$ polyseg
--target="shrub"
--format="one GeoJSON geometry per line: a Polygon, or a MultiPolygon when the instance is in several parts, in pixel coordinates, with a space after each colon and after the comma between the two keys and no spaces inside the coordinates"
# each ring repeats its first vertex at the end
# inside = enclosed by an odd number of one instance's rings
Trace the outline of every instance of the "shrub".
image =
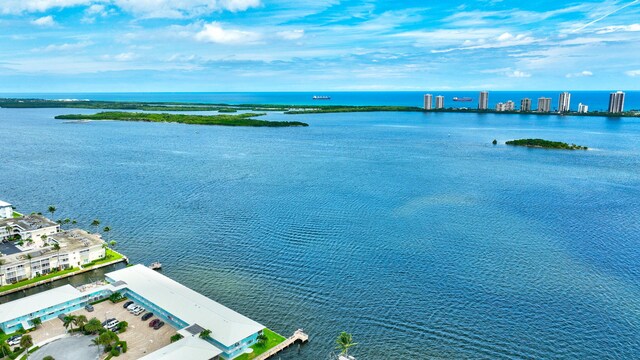
{"type": "Polygon", "coordinates": [[[170,340],[171,342],[172,343],[177,341],[183,338],[183,335],[179,334],[174,334],[176,335],[171,336],[170,340]]]}
{"type": "Polygon", "coordinates": [[[116,357],[120,355],[120,353],[118,349],[114,347],[114,348],[111,349],[110,352],[111,355],[116,357]]]}

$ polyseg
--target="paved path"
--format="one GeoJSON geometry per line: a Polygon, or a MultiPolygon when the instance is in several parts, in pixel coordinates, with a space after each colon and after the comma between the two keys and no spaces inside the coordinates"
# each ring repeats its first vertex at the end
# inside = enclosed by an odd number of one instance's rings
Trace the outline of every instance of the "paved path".
{"type": "Polygon", "coordinates": [[[75,360],[98,360],[102,352],[100,348],[92,343],[92,338],[94,337],[81,335],[79,336],[71,336],[56,340],[42,347],[29,356],[29,360],[41,360],[48,355],[52,356],[56,359],[75,360]]]}

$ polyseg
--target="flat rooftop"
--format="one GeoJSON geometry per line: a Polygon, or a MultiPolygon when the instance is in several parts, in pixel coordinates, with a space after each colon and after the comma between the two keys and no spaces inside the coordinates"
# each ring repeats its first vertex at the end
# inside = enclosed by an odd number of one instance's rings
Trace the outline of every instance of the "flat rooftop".
{"type": "Polygon", "coordinates": [[[27,315],[36,311],[76,299],[82,296],[82,293],[71,285],[65,285],[60,287],[52,289],[2,304],[0,304],[0,323],[15,319],[22,316],[27,315]]]}
{"type": "Polygon", "coordinates": [[[51,227],[60,225],[43,216],[34,214],[35,215],[26,215],[18,218],[14,218],[0,219],[0,227],[5,228],[3,227],[9,226],[13,227],[16,226],[20,228],[24,231],[31,231],[51,227]]]}
{"type": "Polygon", "coordinates": [[[264,326],[254,321],[163,275],[142,265],[137,265],[105,274],[108,278],[114,281],[124,281],[129,289],[167,311],[190,325],[197,324],[203,328],[211,330],[211,338],[228,347],[232,347],[236,343],[264,329],[264,326]]]}
{"type": "Polygon", "coordinates": [[[80,229],[73,229],[47,236],[49,242],[54,241],[60,245],[62,251],[70,251],[82,248],[86,248],[98,245],[100,246],[105,243],[99,234],[92,234],[80,229]]]}
{"type": "Polygon", "coordinates": [[[0,208],[4,207],[8,207],[13,206],[10,203],[0,200],[0,208]]]}
{"type": "Polygon", "coordinates": [[[200,360],[208,360],[222,353],[222,351],[208,342],[196,336],[194,337],[186,337],[176,342],[170,344],[155,351],[150,354],[143,357],[139,360],[173,360],[177,359],[200,360]]]}

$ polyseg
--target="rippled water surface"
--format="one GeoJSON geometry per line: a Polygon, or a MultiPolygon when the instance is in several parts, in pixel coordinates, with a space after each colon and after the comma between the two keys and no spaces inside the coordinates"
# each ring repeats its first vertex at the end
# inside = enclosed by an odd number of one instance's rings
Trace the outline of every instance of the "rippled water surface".
{"type": "Polygon", "coordinates": [[[57,206],[56,218],[76,218],[86,225],[95,217],[113,229],[108,237],[118,241],[118,248],[136,262],[162,261],[166,275],[286,335],[303,326],[312,336],[310,344],[283,354],[281,359],[324,359],[333,349],[337,332],[351,331],[359,344],[353,352],[360,359],[482,358],[487,359],[567,359],[640,358],[640,121],[628,119],[401,113],[328,114],[292,116],[271,113],[268,118],[308,121],[309,128],[236,128],[144,123],[102,122],[67,124],[52,119],[57,114],[70,112],[63,109],[0,109],[0,139],[3,155],[0,165],[0,198],[15,204],[23,211],[44,211],[49,203],[57,206]],[[494,137],[499,141],[534,136],[589,146],[593,150],[569,152],[490,145],[494,137]]]}

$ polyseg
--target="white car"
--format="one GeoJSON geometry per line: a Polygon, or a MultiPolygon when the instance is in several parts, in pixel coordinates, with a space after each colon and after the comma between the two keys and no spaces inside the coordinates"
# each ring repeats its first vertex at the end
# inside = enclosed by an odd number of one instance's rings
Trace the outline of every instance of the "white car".
{"type": "Polygon", "coordinates": [[[12,346],[16,346],[19,345],[22,337],[22,335],[15,335],[8,339],[7,340],[8,345],[12,346]]]}
{"type": "Polygon", "coordinates": [[[118,319],[108,323],[107,324],[105,327],[107,329],[112,331],[116,328],[119,323],[118,319]]]}
{"type": "Polygon", "coordinates": [[[133,308],[138,307],[140,306],[134,303],[130,304],[127,308],[127,310],[131,310],[133,308]]]}
{"type": "Polygon", "coordinates": [[[136,310],[132,312],[133,315],[138,316],[144,312],[147,311],[143,308],[141,307],[136,310]]]}

